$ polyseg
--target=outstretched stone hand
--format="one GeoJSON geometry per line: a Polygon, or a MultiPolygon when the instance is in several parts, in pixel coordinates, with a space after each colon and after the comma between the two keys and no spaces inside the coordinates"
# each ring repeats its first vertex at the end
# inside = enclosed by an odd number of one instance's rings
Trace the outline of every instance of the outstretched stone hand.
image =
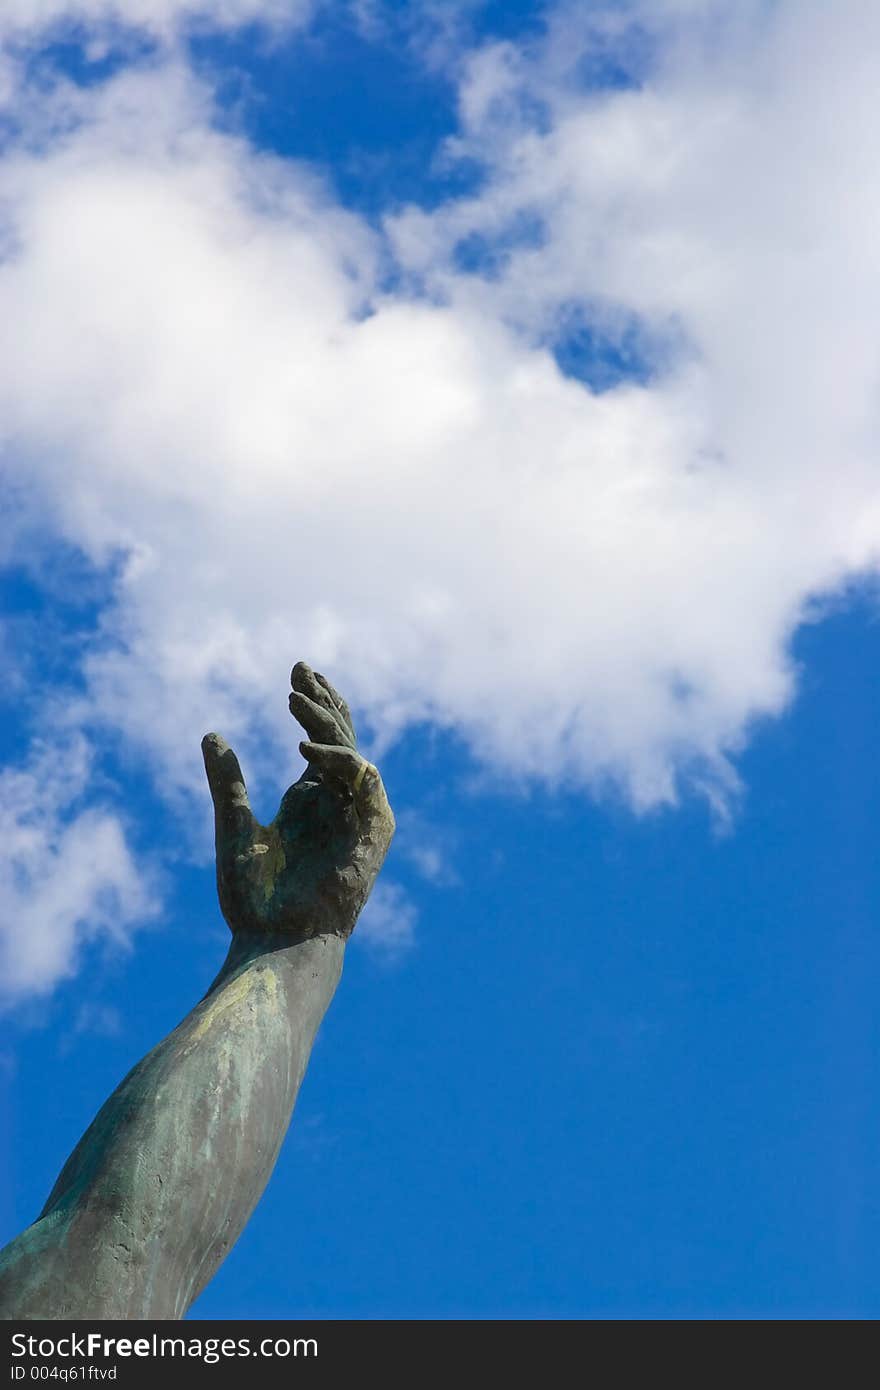
{"type": "Polygon", "coordinates": [[[393,835],[394,821],[378,771],[358,754],[348,707],[327,681],[301,662],[293,669],[290,708],[309,736],[300,746],[309,767],[286,793],[272,825],[260,826],[250,808],[238,759],[215,733],[202,742],[215,812],[219,898],[233,937],[226,960],[208,991],[180,1024],[132,1069],[105,1103],[67,1161],[39,1217],[0,1253],[0,1319],[180,1319],[235,1243],[265,1187],[277,1158],[318,1028],[341,976],[346,940],[369,893],[393,835]]]}
{"type": "Polygon", "coordinates": [[[206,734],[201,746],[215,812],[218,896],[223,914],[233,934],[275,933],[287,940],[334,934],[347,939],[369,894],[394,832],[395,822],[378,769],[357,753],[355,733],[347,704],[325,678],[300,661],[291,672],[290,710],[309,736],[299,747],[309,766],[284,795],[276,818],[267,827],[259,824],[250,807],[244,780],[236,754],[217,733],[206,734]]]}

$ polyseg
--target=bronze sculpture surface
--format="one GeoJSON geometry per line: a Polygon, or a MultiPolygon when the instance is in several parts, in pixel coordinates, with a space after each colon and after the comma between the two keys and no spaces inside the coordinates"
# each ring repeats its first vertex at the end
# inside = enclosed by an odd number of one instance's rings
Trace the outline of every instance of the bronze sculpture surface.
{"type": "Polygon", "coordinates": [[[290,708],[309,736],[300,746],[309,766],[285,794],[272,825],[262,827],[252,814],[237,757],[217,734],[206,735],[202,747],[215,813],[218,894],[232,937],[228,956],[207,994],[175,1029],[134,1067],[103,1106],[65,1165],[38,1219],[0,1253],[0,1317],[7,1319],[180,1319],[216,1271],[242,1231],[269,1179],[284,1138],[316,1033],[340,977],[345,946],[381,866],[394,832],[394,820],[378,770],[359,755],[348,706],[324,677],[301,662],[292,671],[290,708]]]}

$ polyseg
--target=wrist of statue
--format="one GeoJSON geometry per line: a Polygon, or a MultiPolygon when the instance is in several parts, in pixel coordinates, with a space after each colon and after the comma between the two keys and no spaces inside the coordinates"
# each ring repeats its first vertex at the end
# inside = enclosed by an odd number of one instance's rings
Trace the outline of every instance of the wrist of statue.
{"type": "Polygon", "coordinates": [[[242,973],[252,969],[269,968],[285,971],[297,967],[299,961],[308,959],[310,971],[314,969],[315,962],[323,958],[324,952],[307,949],[310,944],[326,943],[330,949],[325,953],[328,962],[339,960],[345,948],[346,939],[337,933],[306,936],[264,931],[241,930],[233,933],[228,952],[221,968],[208,990],[206,996],[227,985],[242,973]]]}

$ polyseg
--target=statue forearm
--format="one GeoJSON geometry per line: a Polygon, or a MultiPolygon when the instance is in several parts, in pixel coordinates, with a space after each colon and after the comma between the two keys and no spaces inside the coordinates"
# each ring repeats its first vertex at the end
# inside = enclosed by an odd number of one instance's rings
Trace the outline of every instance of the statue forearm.
{"type": "Polygon", "coordinates": [[[272,824],[260,825],[250,807],[238,757],[217,734],[206,735],[202,747],[214,807],[219,900],[234,937],[227,960],[205,997],[178,1027],[133,1069],[102,1108],[61,1172],[39,1219],[0,1254],[0,1318],[181,1318],[236,1241],[267,1183],[282,1143],[318,1027],[340,978],[344,946],[385,858],[395,823],[378,770],[359,755],[348,705],[325,678],[299,662],[291,674],[290,707],[310,737],[300,744],[307,770],[286,792],[272,824]]]}
{"type": "Polygon", "coordinates": [[[277,935],[235,936],[226,963],[206,996],[181,1024],[131,1071],[103,1107],[63,1169],[39,1219],[0,1255],[0,1317],[54,1317],[179,1318],[207,1283],[243,1229],[273,1170],[317,1030],[340,977],[344,944],[339,936],[324,935],[279,947],[277,935]]]}

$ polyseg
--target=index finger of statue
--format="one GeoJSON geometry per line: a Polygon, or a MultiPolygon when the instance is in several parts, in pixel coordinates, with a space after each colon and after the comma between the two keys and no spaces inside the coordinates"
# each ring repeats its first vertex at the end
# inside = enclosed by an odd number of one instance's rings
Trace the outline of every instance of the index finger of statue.
{"type": "Polygon", "coordinates": [[[353,748],[353,738],[338,713],[332,712],[327,708],[299,690],[294,690],[288,698],[291,712],[303,726],[311,741],[323,745],[339,745],[344,747],[353,748]]]}
{"type": "Polygon", "coordinates": [[[202,740],[202,750],[207,778],[219,825],[238,831],[249,831],[255,822],[250,807],[246,787],[237,756],[221,736],[215,733],[209,733],[202,740]]]}

